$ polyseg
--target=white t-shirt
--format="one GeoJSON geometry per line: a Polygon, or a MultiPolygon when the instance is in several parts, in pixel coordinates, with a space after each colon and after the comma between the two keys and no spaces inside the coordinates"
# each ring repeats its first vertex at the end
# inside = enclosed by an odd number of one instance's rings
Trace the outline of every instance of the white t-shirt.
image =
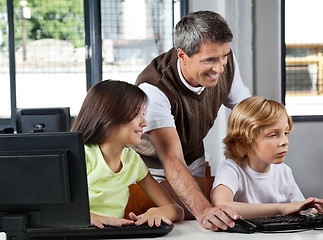
{"type": "Polygon", "coordinates": [[[240,202],[257,204],[266,203],[284,203],[295,202],[304,200],[304,197],[295,181],[290,168],[285,163],[277,164],[272,164],[269,172],[263,173],[256,172],[248,166],[242,168],[232,160],[228,159],[220,162],[217,169],[213,186],[213,190],[218,185],[222,184],[231,189],[234,195],[234,201],[240,202]]]}
{"type": "MultiPolygon", "coordinates": [[[[144,132],[160,128],[169,127],[175,127],[174,117],[171,113],[171,105],[168,99],[164,93],[158,88],[148,83],[143,83],[138,86],[148,95],[147,113],[145,117],[148,123],[147,127],[144,128],[144,132]]],[[[231,88],[228,96],[225,101],[224,105],[227,107],[232,109],[234,106],[242,100],[250,96],[250,93],[248,89],[243,83],[241,78],[238,64],[234,56],[234,76],[231,88]]],[[[186,87],[197,94],[199,94],[204,91],[204,87],[192,87],[187,83],[182,75],[180,68],[179,59],[177,64],[179,76],[186,87]]]]}

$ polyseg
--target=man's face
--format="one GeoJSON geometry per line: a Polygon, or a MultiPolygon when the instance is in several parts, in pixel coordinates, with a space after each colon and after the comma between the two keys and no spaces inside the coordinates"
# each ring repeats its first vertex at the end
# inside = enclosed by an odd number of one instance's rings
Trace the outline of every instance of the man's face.
{"type": "Polygon", "coordinates": [[[217,85],[219,76],[224,70],[227,63],[227,57],[230,51],[230,42],[222,44],[207,42],[200,45],[199,52],[189,57],[186,54],[182,49],[177,49],[178,58],[180,59],[180,63],[181,71],[185,79],[190,85],[194,87],[203,86],[207,88],[211,88],[217,85]]]}

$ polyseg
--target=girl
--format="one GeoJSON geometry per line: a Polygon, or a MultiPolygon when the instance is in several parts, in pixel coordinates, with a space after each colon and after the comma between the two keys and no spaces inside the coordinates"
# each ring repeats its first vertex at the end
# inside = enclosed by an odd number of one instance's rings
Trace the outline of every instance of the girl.
{"type": "Polygon", "coordinates": [[[277,215],[286,215],[313,207],[312,212],[317,212],[322,213],[323,207],[323,200],[311,197],[305,200],[293,177],[291,169],[287,165],[283,163],[288,150],[288,136],[293,126],[292,120],[288,115],[283,105],[273,100],[269,100],[262,97],[250,97],[239,103],[232,111],[229,117],[227,135],[224,140],[226,160],[221,162],[218,167],[213,187],[212,202],[215,205],[226,205],[230,206],[240,215],[244,218],[248,218],[265,217],[277,215]]]}
{"type": "Polygon", "coordinates": [[[144,109],[147,99],[145,93],[137,87],[128,83],[119,81],[106,80],[98,83],[90,89],[84,101],[79,113],[72,127],[71,131],[82,132],[84,137],[88,181],[91,222],[91,224],[103,229],[103,224],[107,225],[118,226],[125,224],[134,224],[139,225],[148,222],[149,226],[158,226],[163,222],[170,224],[174,221],[183,220],[183,209],[176,204],[153,178],[148,171],[148,169],[138,154],[126,145],[138,145],[141,141],[141,137],[143,130],[147,123],[144,114],[144,109]],[[133,213],[129,213],[130,220],[124,219],[124,212],[129,196],[129,185],[136,182],[149,196],[158,207],[151,208],[146,212],[138,216],[133,213]]]}

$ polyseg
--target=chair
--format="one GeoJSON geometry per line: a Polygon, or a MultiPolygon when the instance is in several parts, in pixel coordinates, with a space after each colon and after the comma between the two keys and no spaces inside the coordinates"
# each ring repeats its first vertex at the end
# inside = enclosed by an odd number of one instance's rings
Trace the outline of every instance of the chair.
{"type": "MultiPolygon", "coordinates": [[[[125,211],[125,218],[129,218],[129,212],[133,212],[137,215],[141,214],[147,211],[147,210],[155,205],[145,192],[140,188],[138,184],[132,184],[129,188],[130,192],[130,196],[125,211]]],[[[195,218],[179,198],[174,191],[168,182],[169,181],[163,181],[160,183],[162,186],[174,200],[176,202],[183,207],[185,214],[184,220],[191,220],[195,218]]],[[[207,176],[205,177],[195,178],[195,179],[201,190],[208,200],[210,201],[210,194],[213,184],[214,176],[207,176]]]]}

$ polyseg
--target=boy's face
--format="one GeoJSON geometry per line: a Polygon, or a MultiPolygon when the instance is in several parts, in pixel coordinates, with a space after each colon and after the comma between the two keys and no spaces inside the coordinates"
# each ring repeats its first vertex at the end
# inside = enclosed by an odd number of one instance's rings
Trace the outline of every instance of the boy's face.
{"type": "Polygon", "coordinates": [[[249,165],[254,171],[261,172],[268,172],[270,169],[270,164],[279,164],[283,162],[288,150],[288,144],[289,126],[287,116],[284,116],[279,120],[275,123],[271,125],[264,128],[262,133],[257,138],[253,148],[248,155],[249,159],[249,165]]]}

